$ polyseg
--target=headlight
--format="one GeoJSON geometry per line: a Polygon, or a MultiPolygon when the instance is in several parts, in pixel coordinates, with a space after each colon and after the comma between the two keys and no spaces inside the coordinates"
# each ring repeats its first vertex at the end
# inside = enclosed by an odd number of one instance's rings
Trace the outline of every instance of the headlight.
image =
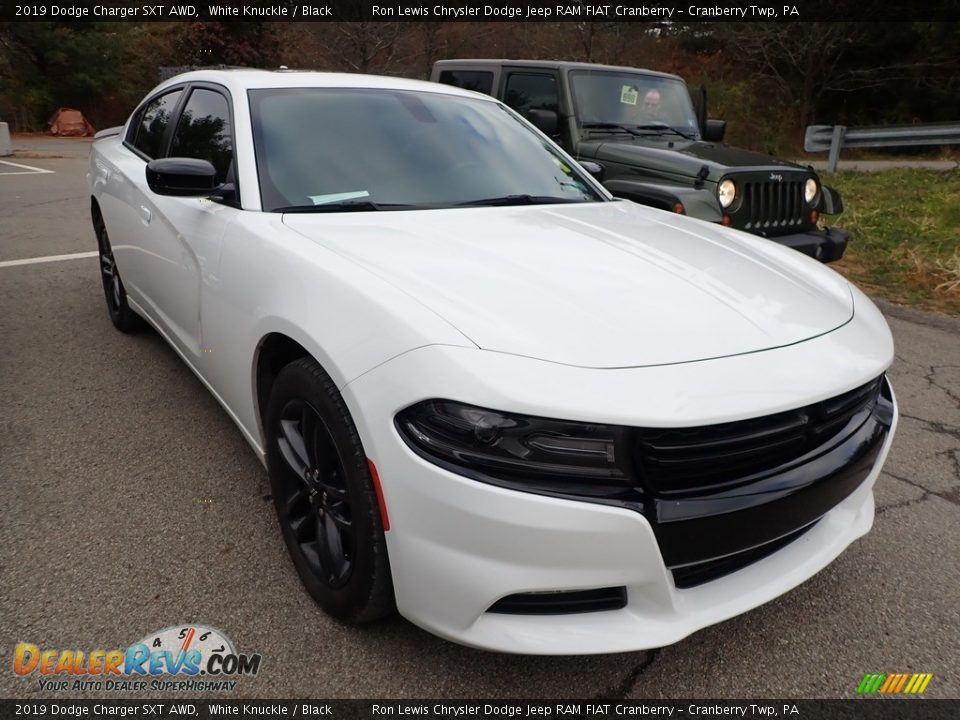
{"type": "Polygon", "coordinates": [[[718,200],[723,208],[727,208],[733,203],[736,198],[736,186],[733,180],[729,179],[722,180],[718,187],[718,200]]]}
{"type": "Polygon", "coordinates": [[[804,196],[807,203],[812,205],[819,193],[819,187],[817,181],[813,178],[808,178],[805,183],[804,188],[804,196]]]}
{"type": "Polygon", "coordinates": [[[628,429],[623,427],[565,421],[495,411],[447,400],[426,400],[401,411],[396,418],[396,425],[405,442],[421,456],[449,470],[476,479],[525,489],[584,495],[612,497],[636,485],[630,478],[626,436],[628,429]]]}

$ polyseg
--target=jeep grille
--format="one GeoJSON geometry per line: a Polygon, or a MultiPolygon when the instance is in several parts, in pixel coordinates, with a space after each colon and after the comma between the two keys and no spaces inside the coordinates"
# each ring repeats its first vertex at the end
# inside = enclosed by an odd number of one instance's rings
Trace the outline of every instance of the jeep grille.
{"type": "Polygon", "coordinates": [[[738,213],[745,219],[742,229],[760,234],[770,230],[781,232],[798,228],[806,224],[805,212],[807,207],[803,197],[803,186],[806,178],[774,181],[747,182],[744,186],[743,204],[738,213]]]}

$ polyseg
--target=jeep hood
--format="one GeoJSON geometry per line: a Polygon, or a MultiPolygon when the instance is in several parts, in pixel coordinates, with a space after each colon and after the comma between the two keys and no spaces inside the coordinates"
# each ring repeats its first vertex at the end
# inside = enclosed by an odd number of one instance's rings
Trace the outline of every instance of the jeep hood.
{"type": "Polygon", "coordinates": [[[721,176],[732,170],[805,171],[795,164],[767,155],[737,148],[727,145],[696,141],[691,142],[675,136],[664,135],[658,136],[653,135],[631,140],[606,138],[601,142],[595,140],[581,143],[578,149],[580,157],[607,162],[638,166],[665,174],[695,177],[703,166],[707,166],[710,180],[718,181],[721,176]]]}
{"type": "Polygon", "coordinates": [[[296,232],[353,261],[408,294],[457,328],[480,348],[582,367],[608,368],[680,363],[752,352],[793,344],[828,332],[848,322],[853,313],[852,295],[846,281],[834,272],[792,251],[738,232],[621,201],[585,204],[320,214],[287,214],[282,221],[296,232]]]}

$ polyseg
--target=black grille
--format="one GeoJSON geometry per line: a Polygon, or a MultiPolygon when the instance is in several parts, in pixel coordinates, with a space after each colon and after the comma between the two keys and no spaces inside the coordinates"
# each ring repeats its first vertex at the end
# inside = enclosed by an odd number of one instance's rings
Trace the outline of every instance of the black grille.
{"type": "Polygon", "coordinates": [[[637,461],[645,486],[657,496],[717,489],[729,484],[750,482],[765,471],[780,467],[824,445],[855,420],[857,426],[869,416],[878,398],[882,377],[870,383],[828,400],[802,408],[756,419],[692,428],[637,430],[637,461]]]}
{"type": "Polygon", "coordinates": [[[626,605],[626,587],[611,587],[579,591],[544,592],[515,594],[502,598],[489,608],[488,612],[504,614],[531,615],[547,615],[570,614],[623,609],[626,605]]]}
{"type": "Polygon", "coordinates": [[[675,586],[681,589],[690,588],[713,580],[741,569],[770,555],[781,549],[800,537],[813,527],[817,523],[812,523],[779,539],[745,551],[721,558],[672,569],[675,586]]]}
{"type": "Polygon", "coordinates": [[[805,178],[796,180],[749,182],[744,184],[743,208],[739,211],[745,214],[746,218],[743,228],[755,232],[801,228],[806,222],[805,213],[807,209],[802,195],[805,178]]]}

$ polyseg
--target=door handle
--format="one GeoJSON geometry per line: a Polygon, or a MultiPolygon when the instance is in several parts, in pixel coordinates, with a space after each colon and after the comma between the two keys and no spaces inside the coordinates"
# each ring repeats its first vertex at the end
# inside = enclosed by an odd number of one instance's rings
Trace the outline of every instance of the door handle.
{"type": "Polygon", "coordinates": [[[143,205],[139,208],[141,219],[144,225],[149,225],[152,218],[152,214],[149,208],[143,205]]]}

